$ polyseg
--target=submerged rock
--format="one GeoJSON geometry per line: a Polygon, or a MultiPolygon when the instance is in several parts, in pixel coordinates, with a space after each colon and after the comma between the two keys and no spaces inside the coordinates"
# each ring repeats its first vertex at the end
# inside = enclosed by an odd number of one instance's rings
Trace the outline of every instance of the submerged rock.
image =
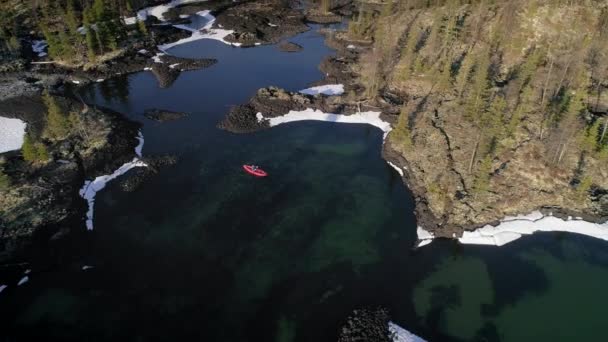
{"type": "Polygon", "coordinates": [[[298,52],[304,49],[303,48],[303,47],[295,43],[291,42],[282,42],[278,47],[280,51],[287,52],[298,52]]]}
{"type": "Polygon", "coordinates": [[[365,341],[384,342],[392,342],[389,330],[389,315],[387,310],[383,308],[379,308],[377,309],[364,309],[354,310],[352,314],[348,318],[346,322],[341,329],[338,342],[361,342],[365,341]]]}
{"type": "Polygon", "coordinates": [[[149,119],[159,122],[165,122],[178,120],[187,116],[187,114],[182,112],[176,112],[167,110],[157,109],[149,109],[144,111],[144,116],[149,119]]]}

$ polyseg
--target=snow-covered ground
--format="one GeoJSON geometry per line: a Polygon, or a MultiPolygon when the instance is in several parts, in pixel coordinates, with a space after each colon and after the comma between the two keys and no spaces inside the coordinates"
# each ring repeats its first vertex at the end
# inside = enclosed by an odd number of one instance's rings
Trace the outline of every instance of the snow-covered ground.
{"type": "Polygon", "coordinates": [[[392,322],[389,322],[389,331],[393,338],[393,342],[426,342],[425,340],[415,335],[392,322]]]}
{"type": "Polygon", "coordinates": [[[389,161],[386,162],[399,173],[402,178],[404,175],[404,173],[403,169],[402,169],[393,163],[389,161]]]}
{"type": "Polygon", "coordinates": [[[342,84],[327,84],[329,85],[325,85],[313,87],[301,90],[299,92],[303,94],[314,95],[322,94],[325,95],[342,95],[344,92],[344,85],[342,84]]]}
{"type": "Polygon", "coordinates": [[[37,54],[39,57],[43,57],[47,55],[47,53],[45,51],[48,45],[46,41],[44,40],[34,40],[32,43],[32,48],[33,52],[37,54]]]}
{"type": "Polygon", "coordinates": [[[20,279],[20,280],[17,284],[17,286],[20,286],[28,282],[29,280],[29,276],[25,276],[20,279]]]}
{"type": "Polygon", "coordinates": [[[17,150],[22,147],[25,134],[26,124],[22,121],[18,119],[14,119],[2,117],[0,117],[0,154],[8,151],[17,150]]]}
{"type": "Polygon", "coordinates": [[[5,289],[7,288],[7,285],[0,285],[0,293],[5,289]]]}
{"type": "Polygon", "coordinates": [[[208,10],[207,10],[196,13],[196,15],[203,17],[206,21],[202,28],[194,28],[187,25],[174,25],[174,27],[188,31],[192,33],[192,36],[167,44],[159,45],[158,49],[165,52],[174,47],[183,44],[203,39],[208,39],[217,40],[232,46],[241,46],[241,43],[232,43],[225,40],[226,37],[234,32],[233,30],[227,30],[218,28],[214,29],[212,27],[216,19],[208,10]]]}
{"type": "MultiPolygon", "coordinates": [[[[608,222],[600,224],[586,221],[579,218],[573,218],[563,219],[549,215],[545,216],[540,211],[535,211],[529,214],[512,217],[506,217],[496,226],[487,225],[481,228],[471,232],[464,232],[462,237],[458,239],[460,243],[465,244],[485,245],[502,246],[520,238],[538,232],[566,232],[584,235],[608,241],[608,222]]],[[[419,226],[418,231],[419,247],[430,243],[434,237],[419,226]]]]}
{"type": "Polygon", "coordinates": [[[148,165],[137,157],[142,156],[142,152],[144,141],[143,136],[140,131],[138,138],[139,142],[135,149],[136,155],[138,156],[131,161],[124,164],[110,175],[99,176],[92,181],[85,181],[85,183],[79,192],[80,196],[87,200],[89,208],[86,214],[87,219],[86,222],[86,226],[88,230],[93,230],[93,225],[94,207],[96,194],[104,188],[111,181],[124,174],[135,167],[145,167],[148,165]]]}
{"type": "Polygon", "coordinates": [[[363,112],[349,115],[333,114],[311,109],[307,109],[302,111],[291,111],[285,115],[279,117],[265,118],[262,113],[257,113],[256,118],[260,121],[267,120],[271,127],[290,122],[305,121],[321,121],[342,123],[368,124],[380,128],[384,133],[384,140],[392,129],[390,123],[383,121],[380,117],[381,112],[363,112]]]}
{"type": "MultiPolygon", "coordinates": [[[[149,16],[153,16],[162,21],[168,20],[164,18],[164,14],[172,8],[185,4],[190,3],[202,2],[206,2],[208,0],[173,0],[167,3],[155,6],[148,7],[138,11],[137,16],[139,20],[146,20],[149,16]]],[[[125,22],[127,19],[131,20],[131,18],[125,18],[125,22]]]]}

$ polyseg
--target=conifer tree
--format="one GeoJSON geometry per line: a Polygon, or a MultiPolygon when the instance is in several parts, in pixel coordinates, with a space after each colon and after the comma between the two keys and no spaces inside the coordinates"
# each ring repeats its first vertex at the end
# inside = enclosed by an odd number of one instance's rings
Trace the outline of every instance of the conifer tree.
{"type": "Polygon", "coordinates": [[[0,169],[0,191],[4,191],[5,190],[9,187],[11,182],[9,176],[7,175],[6,174],[3,169],[0,169]]]}
{"type": "Polygon", "coordinates": [[[27,133],[24,137],[24,139],[22,147],[22,153],[24,160],[28,161],[29,162],[34,162],[38,160],[38,154],[36,144],[30,133],[27,133]]]}
{"type": "Polygon", "coordinates": [[[61,110],[57,104],[54,98],[47,93],[46,91],[43,95],[43,99],[45,104],[47,108],[47,119],[46,132],[48,136],[54,139],[59,139],[63,138],[69,134],[70,128],[70,124],[65,114],[61,110]]]}

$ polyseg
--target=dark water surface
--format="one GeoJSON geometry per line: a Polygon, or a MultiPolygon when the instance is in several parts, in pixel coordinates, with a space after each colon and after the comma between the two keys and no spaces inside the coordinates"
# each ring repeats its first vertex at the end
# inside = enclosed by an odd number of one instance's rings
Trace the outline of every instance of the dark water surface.
{"type": "Polygon", "coordinates": [[[81,89],[87,101],[118,110],[143,123],[144,155],[176,154],[180,163],[161,171],[133,193],[122,192],[117,180],[97,195],[94,232],[77,232],[67,245],[48,256],[50,266],[0,267],[0,284],[10,285],[0,296],[0,341],[46,340],[53,341],[335,341],[340,325],[354,308],[383,306],[390,309],[394,322],[432,341],[601,341],[608,296],[603,290],[608,281],[608,249],[605,243],[576,235],[539,234],[500,248],[465,246],[441,240],[414,252],[416,226],[412,198],[396,173],[381,158],[382,131],[370,126],[313,122],[289,124],[248,135],[235,135],[214,128],[231,106],[245,102],[258,88],[273,85],[296,91],[323,77],[316,67],[324,56],[332,53],[314,30],[292,39],[305,48],[301,53],[285,54],[272,45],[240,50],[209,39],[177,47],[170,52],[178,56],[218,58],[219,63],[208,69],[183,73],[170,88],[160,89],[152,73],[144,72],[81,89]],[[184,120],[161,124],[144,119],[141,112],[154,107],[190,113],[184,120]],[[271,174],[267,179],[255,179],[242,172],[241,164],[255,161],[271,174]],[[15,286],[26,268],[31,268],[30,281],[19,287],[15,286]],[[82,265],[93,265],[92,269],[81,271],[82,265]]]}

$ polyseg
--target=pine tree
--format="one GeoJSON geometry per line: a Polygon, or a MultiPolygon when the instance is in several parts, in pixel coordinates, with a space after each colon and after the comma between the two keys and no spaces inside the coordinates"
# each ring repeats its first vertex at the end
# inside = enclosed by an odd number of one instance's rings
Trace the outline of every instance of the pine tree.
{"type": "Polygon", "coordinates": [[[24,137],[24,141],[22,147],[22,153],[24,160],[28,161],[29,162],[34,162],[38,160],[38,154],[36,144],[30,133],[27,133],[24,137]]]}
{"type": "Polygon", "coordinates": [[[475,56],[472,51],[468,51],[463,58],[457,73],[456,80],[456,87],[459,97],[462,97],[466,86],[468,84],[472,69],[476,63],[475,56]]]}
{"type": "Polygon", "coordinates": [[[139,31],[142,36],[146,36],[148,35],[148,31],[146,26],[145,21],[139,20],[137,20],[138,29],[139,31]]]}
{"type": "Polygon", "coordinates": [[[69,133],[70,129],[70,125],[68,120],[65,114],[61,110],[57,104],[54,98],[47,93],[46,91],[43,95],[43,99],[45,104],[47,108],[47,123],[45,131],[50,138],[56,139],[60,139],[66,137],[69,133]]]}
{"type": "Polygon", "coordinates": [[[474,178],[473,186],[473,190],[476,195],[481,194],[488,191],[490,180],[492,168],[492,159],[493,159],[491,155],[487,155],[482,161],[476,174],[474,178]]]}
{"type": "Polygon", "coordinates": [[[45,162],[49,160],[49,155],[47,147],[43,143],[39,142],[35,144],[36,154],[36,160],[39,162],[45,162]]]}
{"type": "Polygon", "coordinates": [[[11,182],[11,181],[8,175],[5,174],[4,170],[0,169],[0,191],[4,191],[10,186],[11,182]]]}
{"type": "Polygon", "coordinates": [[[598,146],[599,137],[601,124],[601,120],[597,120],[586,129],[582,135],[581,140],[581,149],[586,152],[592,153],[596,151],[601,146],[598,146]]]}

